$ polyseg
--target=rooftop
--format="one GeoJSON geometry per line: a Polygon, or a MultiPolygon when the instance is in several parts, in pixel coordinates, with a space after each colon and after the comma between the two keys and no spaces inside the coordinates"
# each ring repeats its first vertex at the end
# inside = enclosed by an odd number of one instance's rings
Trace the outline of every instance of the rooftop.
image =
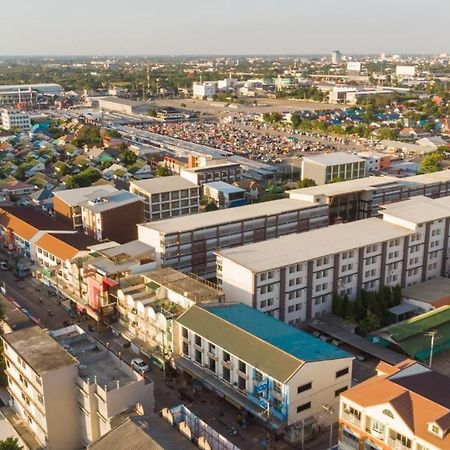
{"type": "Polygon", "coordinates": [[[436,302],[445,301],[450,304],[450,278],[436,278],[420,283],[402,289],[402,296],[405,298],[409,298],[423,302],[433,304],[436,302]]]}
{"type": "Polygon", "coordinates": [[[155,270],[147,274],[145,276],[160,285],[179,293],[191,300],[199,302],[218,300],[223,294],[223,292],[210,282],[184,274],[169,267],[155,270]]]}
{"type": "Polygon", "coordinates": [[[26,328],[1,336],[20,356],[34,371],[40,374],[60,369],[64,367],[76,364],[78,362],[52,338],[38,326],[26,328]]]}
{"type": "Polygon", "coordinates": [[[351,355],[304,332],[243,304],[223,304],[211,306],[193,306],[178,318],[177,322],[228,351],[235,356],[281,382],[286,382],[304,363],[331,359],[350,358],[351,355]]]}
{"type": "Polygon", "coordinates": [[[265,217],[291,211],[295,211],[303,209],[315,208],[316,206],[310,202],[300,200],[286,199],[281,199],[262,203],[257,203],[233,208],[202,213],[151,222],[145,224],[139,225],[165,233],[185,232],[197,229],[205,228],[222,224],[237,222],[260,217],[265,217]]]}
{"type": "Polygon", "coordinates": [[[160,177],[144,180],[133,180],[130,184],[144,191],[149,194],[152,194],[168,192],[186,189],[197,188],[198,185],[189,181],[182,177],[177,175],[173,175],[175,176],[160,177]]]}
{"type": "Polygon", "coordinates": [[[236,193],[245,192],[245,190],[241,188],[222,181],[217,181],[215,182],[211,182],[204,185],[205,186],[209,188],[214,189],[220,192],[228,193],[228,194],[232,193],[236,193]]]}
{"type": "Polygon", "coordinates": [[[102,191],[101,187],[99,192],[95,192],[87,196],[86,200],[80,203],[80,206],[89,210],[97,213],[102,212],[142,200],[140,197],[127,191],[123,190],[111,193],[107,191],[103,191],[102,191]]]}
{"type": "Polygon", "coordinates": [[[388,216],[392,216],[396,219],[399,219],[408,223],[417,224],[428,222],[440,219],[450,216],[450,197],[443,197],[439,199],[433,199],[422,196],[417,196],[409,199],[398,202],[385,205],[381,211],[384,217],[388,216]]]}
{"type": "Polygon", "coordinates": [[[331,166],[335,165],[353,163],[360,162],[364,162],[364,159],[350,153],[340,152],[335,152],[331,153],[327,153],[315,156],[304,156],[303,161],[313,162],[314,163],[325,166],[331,166]]]}
{"type": "Polygon", "coordinates": [[[256,273],[322,257],[393,239],[412,234],[411,230],[387,222],[378,218],[370,218],[352,222],[335,225],[301,233],[288,235],[278,238],[234,248],[226,249],[218,252],[218,254],[239,264],[256,273]]]}
{"type": "Polygon", "coordinates": [[[34,236],[39,230],[50,231],[72,231],[72,228],[39,209],[32,207],[6,206],[2,206],[0,209],[0,224],[6,228],[9,228],[24,239],[27,240],[34,236]]]}
{"type": "Polygon", "coordinates": [[[46,233],[39,238],[36,242],[36,246],[41,248],[63,261],[73,259],[80,251],[87,251],[89,246],[96,244],[98,242],[91,237],[81,232],[75,232],[73,233],[46,233]]]}
{"type": "Polygon", "coordinates": [[[89,446],[89,450],[190,450],[198,448],[174,428],[157,415],[149,416],[136,416],[128,419],[117,427],[110,431],[94,443],[89,446]]]}
{"type": "Polygon", "coordinates": [[[146,105],[146,103],[129,99],[122,98],[114,96],[107,96],[105,97],[94,97],[93,99],[103,102],[107,102],[117,104],[125,105],[135,107],[146,105]]]}
{"type": "Polygon", "coordinates": [[[394,366],[388,368],[392,370],[383,370],[383,375],[373,377],[361,383],[341,394],[344,399],[348,399],[365,408],[370,408],[377,405],[383,406],[390,405],[394,412],[396,421],[401,420],[417,436],[437,448],[450,448],[450,404],[450,398],[448,394],[450,390],[450,379],[427,368],[418,363],[414,363],[402,368],[394,366]],[[429,432],[428,427],[430,423],[437,423],[444,431],[443,439],[429,432]]]}
{"type": "Polygon", "coordinates": [[[58,191],[54,193],[55,197],[59,198],[69,205],[72,206],[76,206],[85,201],[88,197],[96,192],[103,192],[107,192],[111,193],[119,191],[116,188],[109,184],[105,184],[100,187],[96,186],[92,186],[84,188],[66,190],[62,191],[58,191]]]}

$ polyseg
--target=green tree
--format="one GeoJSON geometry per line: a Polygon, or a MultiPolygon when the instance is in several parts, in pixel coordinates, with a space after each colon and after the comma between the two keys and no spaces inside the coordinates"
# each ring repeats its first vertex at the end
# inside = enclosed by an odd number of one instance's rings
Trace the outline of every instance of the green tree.
{"type": "Polygon", "coordinates": [[[299,180],[297,184],[298,186],[298,188],[304,188],[309,187],[316,186],[316,182],[312,179],[308,178],[304,178],[303,180],[299,180]]]}
{"type": "Polygon", "coordinates": [[[419,173],[422,174],[431,173],[436,172],[442,170],[441,162],[442,160],[442,152],[432,152],[425,156],[422,161],[419,167],[419,173]]]}
{"type": "Polygon", "coordinates": [[[360,321],[358,325],[359,333],[363,335],[366,335],[372,331],[376,330],[376,329],[380,328],[381,324],[381,322],[380,317],[379,317],[375,314],[374,313],[369,311],[365,318],[360,321]]]}
{"type": "Polygon", "coordinates": [[[0,441],[0,450],[19,450],[23,449],[23,446],[20,446],[17,438],[8,437],[7,439],[0,441]]]}
{"type": "Polygon", "coordinates": [[[211,201],[206,204],[205,209],[206,212],[210,211],[214,211],[218,209],[218,208],[215,202],[213,201],[211,201]]]}
{"type": "Polygon", "coordinates": [[[125,148],[126,149],[121,150],[120,154],[119,155],[120,161],[127,166],[130,166],[134,164],[137,160],[137,155],[131,151],[125,148]]]}
{"type": "Polygon", "coordinates": [[[113,129],[109,129],[105,131],[105,135],[111,138],[121,138],[121,135],[117,130],[113,129]]]}
{"type": "Polygon", "coordinates": [[[155,108],[149,108],[147,111],[147,115],[151,117],[155,117],[157,116],[157,112],[155,108]]]}
{"type": "Polygon", "coordinates": [[[332,302],[332,313],[337,316],[342,317],[343,305],[343,298],[339,294],[335,294],[333,297],[332,302]]]}
{"type": "Polygon", "coordinates": [[[171,173],[169,169],[167,167],[163,166],[159,166],[156,170],[155,174],[157,175],[155,176],[162,177],[171,175],[171,173]]]}

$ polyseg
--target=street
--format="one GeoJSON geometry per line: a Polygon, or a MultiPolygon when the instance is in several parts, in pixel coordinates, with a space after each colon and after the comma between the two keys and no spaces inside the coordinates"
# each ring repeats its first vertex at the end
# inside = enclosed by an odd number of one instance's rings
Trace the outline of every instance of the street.
{"type": "MultiPolygon", "coordinates": [[[[183,403],[199,417],[237,446],[243,450],[261,448],[266,448],[267,432],[261,423],[253,418],[249,418],[245,428],[241,427],[238,423],[239,412],[235,407],[197,383],[182,375],[178,375],[173,381],[166,378],[166,374],[158,367],[150,363],[144,355],[138,356],[147,361],[152,370],[146,374],[146,378],[154,383],[155,411],[183,403]],[[234,428],[238,431],[235,435],[230,431],[234,428]]],[[[109,349],[129,364],[136,355],[130,348],[124,348],[119,339],[110,329],[99,332],[94,322],[84,317],[73,317],[62,301],[58,301],[57,297],[50,295],[47,288],[31,277],[19,281],[15,275],[8,271],[0,271],[0,284],[5,283],[6,296],[8,300],[15,302],[23,308],[31,319],[43,327],[52,330],[63,327],[65,321],[70,320],[78,325],[93,336],[104,345],[108,344],[109,349]]],[[[329,428],[322,429],[314,440],[304,444],[304,450],[326,450],[329,445],[329,428]]],[[[285,441],[276,441],[272,436],[268,447],[273,450],[296,449],[302,449],[301,444],[291,445],[285,441]]],[[[337,424],[334,424],[333,443],[337,438],[337,424]]]]}

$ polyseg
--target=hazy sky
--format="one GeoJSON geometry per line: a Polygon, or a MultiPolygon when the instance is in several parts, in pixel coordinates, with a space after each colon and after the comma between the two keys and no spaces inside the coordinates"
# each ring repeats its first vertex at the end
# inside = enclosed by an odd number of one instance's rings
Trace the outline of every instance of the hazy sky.
{"type": "Polygon", "coordinates": [[[335,48],[345,53],[450,53],[450,0],[145,0],[0,0],[0,55],[150,54],[290,54],[328,53],[335,48]]]}

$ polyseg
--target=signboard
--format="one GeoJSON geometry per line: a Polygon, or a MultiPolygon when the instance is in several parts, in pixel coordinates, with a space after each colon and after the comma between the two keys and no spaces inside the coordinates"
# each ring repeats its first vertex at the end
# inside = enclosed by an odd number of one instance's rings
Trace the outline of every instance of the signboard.
{"type": "Polygon", "coordinates": [[[361,62],[347,62],[347,72],[358,72],[358,74],[361,70],[361,62]]]}

